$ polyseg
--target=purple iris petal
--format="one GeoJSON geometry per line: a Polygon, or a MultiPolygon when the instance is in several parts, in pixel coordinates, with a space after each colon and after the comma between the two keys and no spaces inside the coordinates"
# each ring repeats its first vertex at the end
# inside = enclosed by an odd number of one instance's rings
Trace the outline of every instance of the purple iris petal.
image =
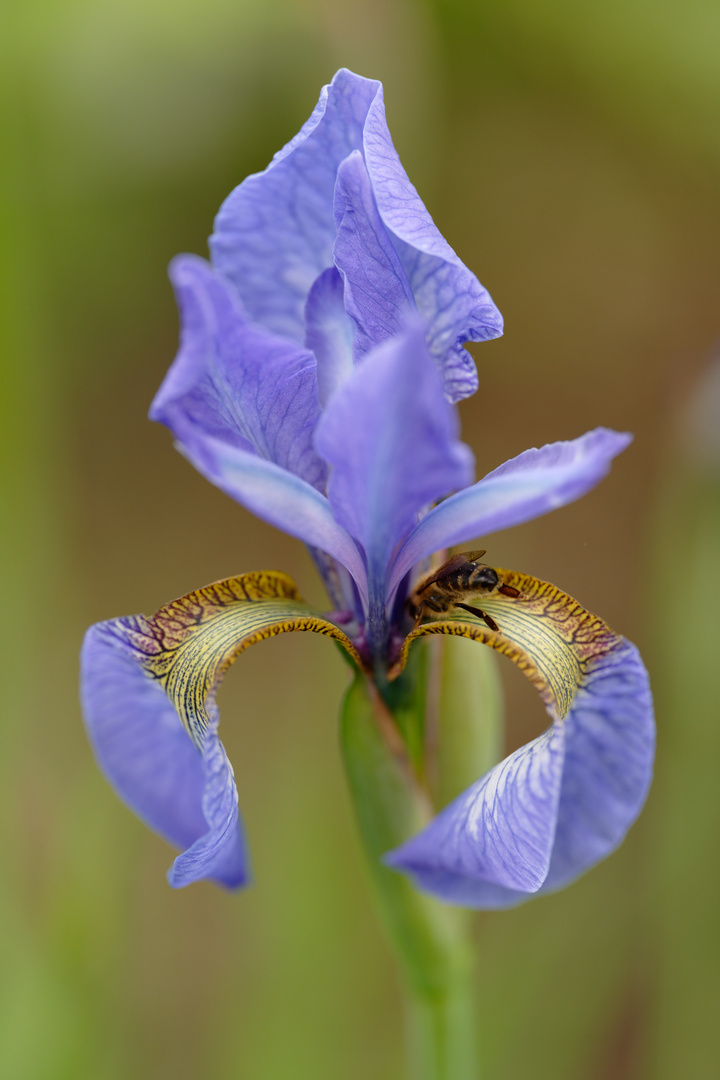
{"type": "Polygon", "coordinates": [[[361,358],[368,350],[400,332],[415,309],[415,303],[405,272],[377,210],[368,173],[361,154],[357,150],[339,166],[335,196],[335,214],[338,230],[334,251],[335,263],[345,282],[344,307],[357,326],[354,348],[355,359],[361,358]]]}
{"type": "MultiPolygon", "coordinates": [[[[564,737],[561,728],[551,729],[539,738],[516,751],[443,810],[422,833],[385,858],[388,865],[413,874],[424,888],[432,888],[434,873],[453,876],[464,887],[467,880],[487,882],[525,892],[536,891],[546,878],[553,844],[563,766],[564,737]]],[[[443,891],[443,899],[454,899],[443,891]]]]}
{"type": "Polygon", "coordinates": [[[323,270],[331,265],[335,231],[333,200],[338,165],[354,150],[362,147],[363,129],[368,109],[380,86],[379,82],[362,78],[343,69],[337,73],[331,85],[324,87],[313,114],[292,141],[277,154],[264,172],[247,177],[227,198],[218,213],[210,243],[213,264],[231,279],[252,318],[272,330],[303,343],[305,336],[303,310],[312,283],[323,270]]]}
{"type": "Polygon", "coordinates": [[[145,673],[130,638],[138,622],[131,617],[112,620],[89,628],[82,651],[83,681],[82,690],[85,719],[89,737],[101,769],[121,798],[154,830],[175,846],[186,850],[177,858],[168,878],[176,888],[207,877],[231,888],[244,884],[248,878],[247,856],[238,817],[236,787],[231,767],[213,726],[207,731],[201,753],[192,742],[161,685],[145,673]]]}
{"type": "Polygon", "coordinates": [[[447,390],[455,386],[452,401],[467,396],[478,387],[472,359],[459,345],[466,341],[483,341],[502,335],[503,320],[488,292],[462,262],[437,229],[399,160],[386,124],[382,87],[370,106],[364,132],[365,157],[380,215],[396,240],[396,247],[420,312],[428,321],[428,344],[432,354],[442,360],[447,390]]]}
{"type": "Polygon", "coordinates": [[[651,781],[654,752],[654,719],[647,675],[634,645],[620,638],[618,646],[589,665],[565,721],[557,721],[545,735],[517,751],[445,808],[424,831],[387,857],[388,864],[411,874],[419,886],[447,901],[469,907],[494,908],[513,906],[533,894],[561,888],[617,847],[640,812],[651,781]],[[528,821],[536,826],[538,851],[547,851],[550,858],[531,863],[538,876],[524,875],[514,864],[514,850],[525,837],[528,821]],[[560,767],[559,793],[547,780],[548,739],[553,744],[564,737],[565,752],[554,759],[560,767]],[[529,760],[520,784],[503,786],[502,779],[517,755],[529,760]],[[540,754],[539,767],[531,763],[540,754]]]}
{"type": "Polygon", "coordinates": [[[196,450],[209,435],[273,462],[324,490],[325,466],[312,447],[312,436],[319,413],[315,357],[311,353],[248,322],[240,309],[233,289],[203,260],[194,256],[181,256],[172,262],[169,273],[176,290],[182,319],[181,347],[151,406],[150,417],[166,424],[181,441],[190,435],[196,450]]]}
{"type": "Polygon", "coordinates": [[[355,325],[345,309],[343,281],[336,267],[330,267],[317,277],[309,293],[305,309],[306,335],[305,344],[314,352],[317,363],[318,400],[323,407],[332,395],[353,371],[353,343],[356,330],[355,325]]]}
{"type": "MultiPolygon", "coordinates": [[[[232,281],[253,321],[299,342],[305,342],[304,307],[313,282],[331,264],[336,232],[332,203],[341,165],[355,150],[363,154],[382,227],[398,255],[418,308],[426,321],[429,347],[444,373],[446,393],[454,401],[476,390],[477,380],[473,360],[460,345],[467,340],[486,340],[502,334],[502,318],[489,295],[441,236],[402,167],[387,128],[381,84],[341,69],[323,90],[313,114],[295,138],[278,154],[264,172],[249,177],[232,192],[217,215],[211,246],[213,264],[232,281]]],[[[371,276],[376,258],[368,251],[366,275],[371,276]]]]}
{"type": "Polygon", "coordinates": [[[302,479],[271,463],[241,449],[208,437],[203,439],[199,445],[193,442],[193,433],[180,428],[179,437],[182,451],[197,469],[217,486],[259,517],[281,530],[334,557],[351,573],[365,602],[368,596],[367,577],[364,560],[354,540],[336,519],[327,498],[302,479]]]}
{"type": "Polygon", "coordinates": [[[623,638],[619,647],[596,662],[575,700],[572,711],[566,720],[566,756],[554,850],[543,892],[564,886],[615,849],[642,808],[651,782],[655,743],[655,729],[649,679],[637,648],[623,638]]]}
{"type": "Polygon", "coordinates": [[[530,449],[505,463],[472,486],[458,492],[430,511],[420,522],[404,543],[391,568],[388,587],[390,595],[408,571],[433,552],[531,520],[578,498],[597,484],[608,473],[612,459],[628,446],[633,436],[598,427],[575,440],[549,444],[539,449],[530,449]]]}
{"type": "Polygon", "coordinates": [[[316,430],[316,447],[332,468],[327,494],[337,521],[362,545],[369,566],[371,604],[385,605],[385,573],[392,550],[417,520],[418,511],[444,494],[468,483],[472,474],[472,457],[468,448],[458,440],[458,425],[455,412],[444,399],[441,381],[426,347],[422,329],[417,327],[371,351],[330,401],[316,430]]]}

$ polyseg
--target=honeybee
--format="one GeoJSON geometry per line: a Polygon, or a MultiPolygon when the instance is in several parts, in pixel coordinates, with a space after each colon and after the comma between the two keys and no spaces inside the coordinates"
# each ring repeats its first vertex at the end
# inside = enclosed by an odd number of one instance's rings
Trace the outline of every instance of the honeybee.
{"type": "Polygon", "coordinates": [[[498,624],[480,608],[467,604],[465,600],[497,591],[511,597],[517,597],[521,594],[516,588],[501,583],[497,573],[492,567],[478,561],[485,553],[485,549],[455,554],[418,586],[408,598],[407,605],[410,615],[415,618],[415,627],[419,625],[425,607],[436,613],[445,613],[455,606],[483,619],[490,629],[499,633],[498,624]]]}

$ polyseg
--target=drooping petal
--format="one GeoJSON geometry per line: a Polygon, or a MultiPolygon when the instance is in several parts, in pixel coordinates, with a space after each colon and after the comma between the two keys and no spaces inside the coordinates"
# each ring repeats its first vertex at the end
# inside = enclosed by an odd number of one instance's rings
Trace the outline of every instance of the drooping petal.
{"type": "Polygon", "coordinates": [[[555,842],[549,870],[542,891],[552,891],[567,884],[616,848],[642,808],[650,785],[655,739],[652,702],[647,673],[636,647],[623,639],[616,649],[597,660],[589,670],[566,720],[566,757],[555,842]]]}
{"type": "Polygon", "coordinates": [[[327,494],[337,521],[364,547],[370,582],[370,605],[385,606],[385,574],[391,552],[414,522],[420,509],[449,491],[469,482],[473,460],[467,447],[458,440],[458,425],[453,409],[446,403],[438,373],[426,349],[422,328],[416,326],[369,353],[329,403],[316,430],[316,448],[332,467],[327,494]]]}
{"type": "Polygon", "coordinates": [[[88,630],[82,652],[82,699],[87,729],[99,766],[121,799],[152,829],[177,848],[187,850],[207,836],[215,847],[215,857],[202,875],[234,888],[247,882],[248,862],[237,812],[237,797],[232,771],[214,731],[207,736],[207,757],[193,744],[159,682],[151,680],[143,665],[144,655],[134,646],[131,635],[138,620],[129,618],[98,624],[88,630]],[[206,783],[210,789],[212,808],[219,807],[220,813],[206,818],[202,810],[206,783]]]}
{"type": "Polygon", "coordinates": [[[438,230],[406,174],[395,149],[386,123],[382,86],[370,105],[364,131],[364,153],[380,216],[396,239],[395,245],[406,273],[420,313],[428,322],[428,346],[444,367],[446,390],[451,400],[456,401],[474,392],[477,387],[477,378],[472,358],[460,345],[466,341],[483,341],[499,336],[503,329],[502,317],[487,291],[462,262],[438,230]]]}
{"type": "Polygon", "coordinates": [[[299,477],[253,454],[211,438],[204,438],[201,443],[194,443],[192,432],[179,427],[180,449],[198,470],[218,487],[266,522],[337,559],[350,572],[364,601],[368,598],[367,573],[363,557],[357,545],[342,524],[337,521],[327,498],[299,477]]]}
{"type": "Polygon", "coordinates": [[[362,147],[362,133],[368,108],[380,84],[342,69],[322,91],[314,112],[298,134],[276,156],[264,172],[247,177],[224,202],[216,218],[214,232],[210,242],[213,264],[232,281],[252,318],[269,329],[303,343],[304,337],[303,311],[311,285],[320,273],[332,265],[332,250],[335,237],[333,197],[338,165],[354,150],[362,147]]]}
{"type": "Polygon", "coordinates": [[[88,631],[82,653],[82,693],[86,725],[99,765],[118,794],[150,827],[183,851],[175,861],[169,879],[176,888],[207,877],[231,888],[244,884],[248,878],[247,857],[238,818],[237,793],[233,773],[217,734],[218,714],[214,696],[225,672],[240,653],[258,640],[293,630],[310,630],[338,639],[359,666],[358,653],[340,629],[312,612],[300,599],[293,582],[284,574],[254,573],[213,584],[163,606],[154,616],[125,617],[98,624],[88,631]]]}
{"type": "Polygon", "coordinates": [[[332,266],[319,275],[310,290],[305,309],[306,335],[305,343],[314,353],[317,363],[318,394],[321,406],[325,406],[332,395],[353,371],[353,343],[355,335],[355,325],[345,310],[343,281],[337,269],[332,266]]]}
{"type": "Polygon", "coordinates": [[[633,436],[598,427],[575,440],[552,443],[538,449],[530,449],[505,463],[472,486],[458,492],[434,508],[420,521],[395,558],[389,578],[389,591],[393,591],[411,568],[436,551],[528,521],[575,500],[590,490],[608,473],[612,459],[629,445],[633,436]]]}
{"type": "Polygon", "coordinates": [[[335,263],[344,281],[344,307],[357,326],[354,347],[354,358],[359,360],[373,347],[402,331],[416,308],[407,277],[377,209],[368,173],[361,154],[357,150],[340,165],[335,192],[335,216],[338,229],[334,250],[335,263]]]}
{"type": "Polygon", "coordinates": [[[471,907],[496,908],[517,904],[536,892],[556,890],[617,848],[642,807],[650,784],[654,752],[654,719],[647,675],[635,647],[554,586],[517,572],[498,569],[499,585],[517,591],[517,597],[494,591],[462,599],[494,620],[499,631],[492,630],[478,617],[457,607],[418,628],[408,638],[396,669],[400,670],[412,639],[430,633],[448,633],[471,637],[509,656],[538,688],[554,725],[542,736],[513,753],[447,806],[421,833],[387,856],[387,864],[411,874],[419,886],[449,902],[471,907]]]}
{"type": "Polygon", "coordinates": [[[181,441],[190,436],[196,449],[209,436],[269,460],[324,490],[325,466],[312,447],[312,436],[320,410],[317,388],[316,363],[312,353],[249,322],[239,306],[234,289],[201,258],[182,255],[171,262],[170,276],[176,291],[182,320],[181,347],[150,408],[150,418],[166,424],[181,441]]]}
{"type": "Polygon", "coordinates": [[[550,729],[538,739],[515,752],[441,812],[421,834],[386,859],[388,864],[411,873],[422,887],[439,892],[443,899],[455,900],[454,888],[461,888],[464,901],[469,893],[468,882],[488,882],[510,889],[533,893],[541,886],[547,876],[554,839],[564,755],[564,732],[560,727],[550,729]],[[438,875],[444,891],[432,889],[438,875]]]}

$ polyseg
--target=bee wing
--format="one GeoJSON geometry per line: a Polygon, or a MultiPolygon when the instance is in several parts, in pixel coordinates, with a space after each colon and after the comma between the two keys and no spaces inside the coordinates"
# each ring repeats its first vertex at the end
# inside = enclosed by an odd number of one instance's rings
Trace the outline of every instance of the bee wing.
{"type": "Polygon", "coordinates": [[[466,561],[474,561],[485,554],[485,550],[481,550],[456,554],[439,567],[433,574],[423,581],[416,591],[421,592],[434,583],[442,580],[466,563],[466,561]]]}

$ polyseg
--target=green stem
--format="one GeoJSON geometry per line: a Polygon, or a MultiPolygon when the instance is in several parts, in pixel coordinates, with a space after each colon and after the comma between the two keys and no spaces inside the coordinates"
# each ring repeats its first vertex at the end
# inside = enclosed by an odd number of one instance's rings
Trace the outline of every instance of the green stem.
{"type": "Polygon", "coordinates": [[[472,1080],[477,1078],[472,989],[469,978],[461,978],[455,984],[433,998],[421,996],[409,997],[408,1026],[412,1075],[420,1080],[472,1080]]]}
{"type": "MultiPolygon", "coordinates": [[[[347,772],[362,841],[368,861],[379,911],[399,963],[408,1002],[408,1022],[412,1075],[415,1080],[477,1080],[474,1040],[473,977],[473,953],[468,934],[468,920],[465,912],[445,906],[417,891],[406,877],[382,865],[381,856],[416,832],[429,818],[429,804],[417,781],[392,711],[372,684],[358,673],[346,696],[342,711],[341,738],[347,772]]],[[[407,696],[399,686],[396,696],[407,716],[407,696]]],[[[405,689],[420,686],[422,680],[410,677],[405,689]]]]}

